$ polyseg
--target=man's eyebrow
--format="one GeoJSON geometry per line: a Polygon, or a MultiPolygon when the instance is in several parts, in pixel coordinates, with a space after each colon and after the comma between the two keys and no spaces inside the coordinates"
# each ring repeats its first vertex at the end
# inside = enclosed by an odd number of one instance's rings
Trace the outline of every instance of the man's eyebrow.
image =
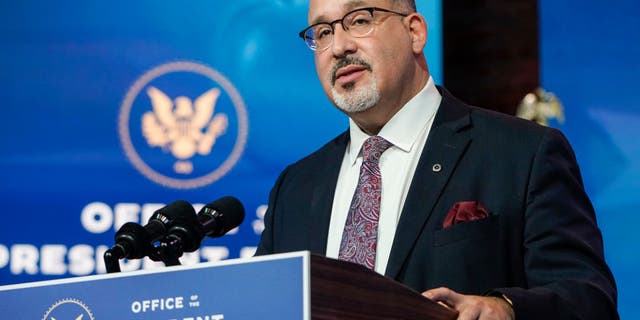
{"type": "Polygon", "coordinates": [[[357,8],[366,6],[368,4],[366,1],[360,0],[355,0],[347,3],[343,6],[345,10],[345,12],[347,12],[357,8]]]}
{"type": "MultiPolygon", "coordinates": [[[[345,13],[360,7],[363,7],[367,5],[367,2],[362,0],[355,0],[347,3],[343,5],[344,11],[345,13]]],[[[312,20],[310,24],[315,24],[321,22],[329,22],[329,19],[324,15],[320,15],[312,20]]]]}
{"type": "Polygon", "coordinates": [[[322,22],[326,22],[327,20],[325,16],[324,15],[320,15],[310,22],[310,26],[311,25],[322,22]]]}

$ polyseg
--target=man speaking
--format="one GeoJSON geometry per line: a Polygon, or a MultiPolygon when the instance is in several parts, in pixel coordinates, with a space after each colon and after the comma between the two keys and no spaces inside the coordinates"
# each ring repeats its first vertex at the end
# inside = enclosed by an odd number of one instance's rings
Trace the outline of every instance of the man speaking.
{"type": "Polygon", "coordinates": [[[432,81],[423,51],[427,38],[427,25],[411,0],[310,0],[308,15],[309,26],[299,34],[313,52],[318,77],[328,98],[351,119],[349,129],[312,154],[285,169],[273,187],[257,255],[304,250],[360,264],[405,284],[431,298],[459,311],[459,319],[616,319],[617,315],[615,281],[604,260],[602,239],[592,206],[584,190],[575,157],[567,141],[559,131],[464,104],[432,81]]]}

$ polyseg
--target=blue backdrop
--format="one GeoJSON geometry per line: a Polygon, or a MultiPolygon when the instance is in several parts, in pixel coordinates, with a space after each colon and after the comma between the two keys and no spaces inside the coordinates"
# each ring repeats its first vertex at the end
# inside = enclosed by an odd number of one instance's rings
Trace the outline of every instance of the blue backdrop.
{"type": "Polygon", "coordinates": [[[638,253],[640,217],[636,212],[640,204],[640,124],[640,104],[638,100],[638,74],[640,70],[640,15],[640,2],[633,0],[620,0],[610,5],[593,2],[541,0],[540,4],[541,48],[541,81],[544,88],[555,93],[564,104],[566,120],[563,124],[553,124],[564,132],[574,147],[582,172],[586,188],[595,206],[599,225],[604,235],[605,256],[616,277],[619,294],[619,310],[622,319],[640,319],[640,313],[637,307],[640,281],[636,275],[640,267],[640,257],[638,253]]]}
{"type": "MultiPolygon", "coordinates": [[[[59,2],[21,1],[0,3],[0,98],[4,122],[0,127],[0,195],[3,211],[0,226],[0,285],[105,272],[101,255],[113,242],[114,232],[126,221],[145,223],[152,211],[177,198],[203,204],[225,195],[236,195],[246,206],[247,219],[235,233],[224,238],[207,240],[202,250],[183,259],[184,264],[250,255],[256,245],[270,188],[283,167],[312,151],[347,127],[347,119],[332,107],[319,87],[311,53],[296,35],[306,24],[306,0],[259,0],[170,2],[170,1],[59,2]],[[171,114],[161,112],[167,100],[177,107],[171,114]],[[200,128],[201,136],[183,134],[200,128]]],[[[640,284],[633,272],[640,269],[636,228],[640,171],[640,145],[635,141],[638,136],[637,74],[640,69],[639,4],[631,0],[620,0],[615,6],[541,0],[540,5],[542,87],[555,93],[565,105],[566,123],[552,123],[566,133],[574,147],[605,238],[606,257],[616,275],[620,293],[620,311],[623,318],[639,318],[634,291],[640,284]]],[[[440,1],[418,0],[419,10],[427,16],[430,28],[427,56],[436,82],[442,84],[440,1]]],[[[125,270],[154,267],[150,262],[130,261],[124,266],[125,270]]]]}
{"type": "MultiPolygon", "coordinates": [[[[0,128],[0,194],[3,210],[0,226],[0,285],[105,272],[101,257],[120,226],[129,220],[145,224],[153,211],[176,199],[203,204],[229,194],[238,197],[246,208],[247,218],[235,233],[223,238],[206,240],[203,249],[182,259],[185,264],[251,255],[257,243],[270,189],[282,169],[348,128],[347,119],[328,102],[316,77],[312,53],[296,35],[307,25],[307,0],[190,1],[187,5],[178,1],[58,2],[25,1],[0,3],[0,94],[4,123],[0,128]]],[[[441,42],[439,1],[417,1],[421,11],[429,17],[430,32],[428,54],[436,80],[441,80],[441,42]]],[[[150,262],[128,261],[122,270],[155,267],[150,262]]]]}

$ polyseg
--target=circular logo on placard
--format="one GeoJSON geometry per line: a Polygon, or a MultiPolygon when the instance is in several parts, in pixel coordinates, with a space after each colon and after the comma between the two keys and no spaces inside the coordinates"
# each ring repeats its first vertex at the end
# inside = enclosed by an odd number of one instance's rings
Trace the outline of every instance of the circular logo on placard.
{"type": "Polygon", "coordinates": [[[69,298],[60,300],[55,303],[47,310],[42,319],[43,320],[94,320],[93,314],[87,306],[81,301],[76,299],[69,298]]]}
{"type": "Polygon", "coordinates": [[[161,65],[143,74],[129,89],[121,105],[118,123],[119,137],[126,156],[137,170],[146,177],[159,184],[176,189],[193,189],[213,183],[229,172],[239,160],[245,148],[248,132],[247,112],[242,98],[230,81],[217,71],[205,65],[187,61],[179,61],[161,65]]]}

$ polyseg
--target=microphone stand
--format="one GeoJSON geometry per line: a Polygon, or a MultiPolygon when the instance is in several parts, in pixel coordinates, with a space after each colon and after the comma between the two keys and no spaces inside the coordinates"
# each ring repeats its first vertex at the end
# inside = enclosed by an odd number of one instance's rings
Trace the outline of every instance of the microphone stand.
{"type": "MultiPolygon", "coordinates": [[[[147,256],[154,261],[162,261],[167,266],[172,266],[181,265],[179,258],[182,254],[180,243],[179,239],[175,239],[171,242],[167,243],[162,243],[158,246],[151,247],[145,256],[147,256]]],[[[115,246],[112,248],[107,250],[103,256],[107,273],[118,273],[122,271],[119,264],[119,260],[124,258],[124,252],[120,246],[115,246]]]]}
{"type": "Polygon", "coordinates": [[[176,240],[168,243],[164,242],[157,246],[153,252],[154,256],[160,260],[167,266],[172,266],[181,265],[179,258],[182,254],[181,246],[177,245],[176,240]]]}
{"type": "Polygon", "coordinates": [[[121,272],[119,261],[122,257],[123,253],[122,252],[122,247],[116,246],[106,251],[103,256],[106,268],[107,273],[116,273],[121,272]]]}

